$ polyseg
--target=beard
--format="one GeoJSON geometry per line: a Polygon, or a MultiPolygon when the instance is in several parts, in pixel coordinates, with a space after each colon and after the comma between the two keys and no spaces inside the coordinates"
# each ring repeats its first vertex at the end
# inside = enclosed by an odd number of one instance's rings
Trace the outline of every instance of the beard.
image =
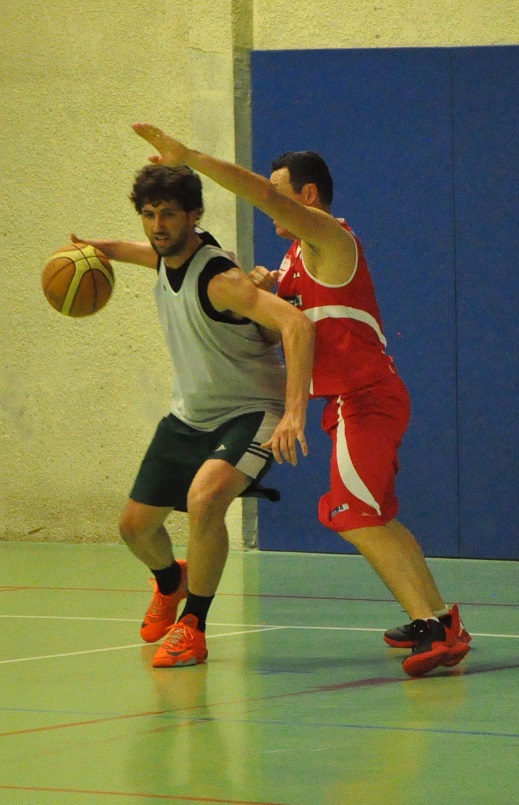
{"type": "Polygon", "coordinates": [[[175,240],[166,234],[163,236],[169,240],[162,245],[156,243],[154,239],[149,239],[152,247],[159,257],[166,257],[175,256],[184,250],[189,239],[189,233],[187,229],[176,236],[175,240]]]}

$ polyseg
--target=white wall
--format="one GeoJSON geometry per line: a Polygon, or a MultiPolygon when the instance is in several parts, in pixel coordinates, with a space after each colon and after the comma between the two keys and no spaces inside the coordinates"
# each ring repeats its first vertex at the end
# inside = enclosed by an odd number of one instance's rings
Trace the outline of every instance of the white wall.
{"type": "Polygon", "coordinates": [[[519,7],[516,0],[407,0],[348,0],[340,4],[331,0],[299,0],[289,8],[284,0],[254,0],[254,49],[306,49],[380,47],[403,47],[505,45],[519,44],[519,7]]]}

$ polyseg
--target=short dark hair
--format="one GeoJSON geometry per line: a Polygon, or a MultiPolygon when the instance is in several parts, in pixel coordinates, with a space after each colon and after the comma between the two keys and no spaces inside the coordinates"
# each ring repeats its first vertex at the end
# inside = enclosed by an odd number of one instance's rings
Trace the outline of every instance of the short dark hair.
{"type": "Polygon", "coordinates": [[[159,165],[147,165],[138,172],[135,179],[130,197],[139,215],[144,205],[149,203],[156,206],[162,202],[176,201],[181,209],[185,212],[196,210],[203,212],[202,184],[199,176],[186,166],[174,167],[159,165]]]}
{"type": "Polygon", "coordinates": [[[312,183],[316,185],[321,203],[329,207],[333,199],[333,180],[326,162],[318,153],[311,151],[284,152],[272,162],[272,172],[286,167],[289,171],[290,183],[295,192],[299,193],[305,184],[312,183]]]}

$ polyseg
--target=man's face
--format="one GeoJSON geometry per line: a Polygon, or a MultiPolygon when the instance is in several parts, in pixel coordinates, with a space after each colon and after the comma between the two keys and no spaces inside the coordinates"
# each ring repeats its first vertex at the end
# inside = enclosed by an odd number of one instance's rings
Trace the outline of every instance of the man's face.
{"type": "MultiPolygon", "coordinates": [[[[280,193],[301,203],[303,203],[302,194],[295,192],[290,182],[290,176],[289,169],[285,167],[280,169],[273,171],[270,177],[270,181],[280,193]]],[[[274,224],[276,228],[276,234],[281,237],[291,240],[296,240],[295,236],[286,229],[280,226],[274,220],[274,224]]]]}
{"type": "Polygon", "coordinates": [[[144,230],[153,248],[160,257],[174,256],[183,253],[192,235],[193,229],[199,214],[195,211],[187,212],[183,211],[176,201],[167,201],[154,205],[147,203],[142,206],[141,214],[144,230]]]}

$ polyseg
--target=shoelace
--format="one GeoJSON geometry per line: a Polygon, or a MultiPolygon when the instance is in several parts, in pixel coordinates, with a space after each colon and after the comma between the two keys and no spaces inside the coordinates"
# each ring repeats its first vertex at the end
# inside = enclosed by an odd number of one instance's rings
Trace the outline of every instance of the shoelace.
{"type": "Polygon", "coordinates": [[[180,647],[182,643],[194,637],[194,635],[191,629],[183,623],[179,622],[173,627],[165,641],[164,646],[175,648],[180,647]]]}
{"type": "Polygon", "coordinates": [[[149,579],[148,582],[154,589],[154,596],[150,604],[148,612],[148,618],[151,620],[156,619],[160,612],[160,610],[163,605],[162,598],[163,600],[166,596],[162,595],[156,586],[154,579],[149,579]]]}

